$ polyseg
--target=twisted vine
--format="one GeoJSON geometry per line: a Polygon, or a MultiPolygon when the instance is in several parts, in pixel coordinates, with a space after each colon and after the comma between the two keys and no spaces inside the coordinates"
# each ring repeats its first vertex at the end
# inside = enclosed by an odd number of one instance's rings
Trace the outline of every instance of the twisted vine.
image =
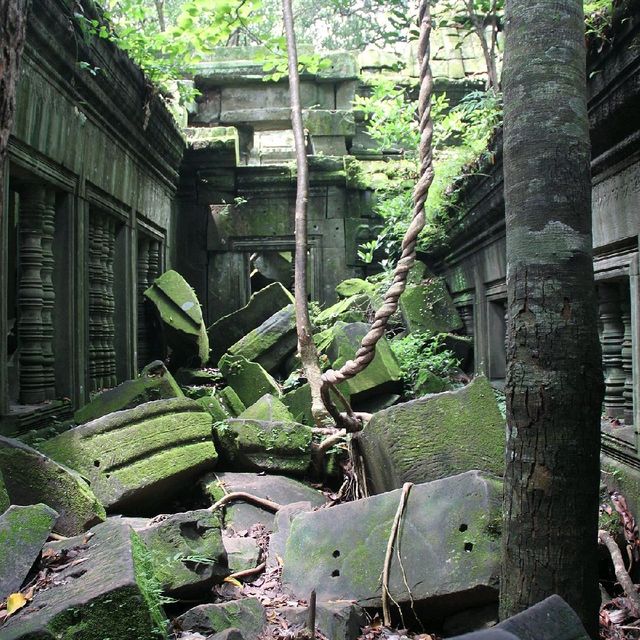
{"type": "Polygon", "coordinates": [[[420,67],[420,87],[418,107],[420,139],[419,148],[420,167],[418,181],[413,192],[413,217],[402,241],[402,254],[396,266],[392,283],[384,297],[382,306],[377,310],[371,328],[363,338],[353,360],[349,360],[337,371],[327,370],[322,377],[321,395],[325,407],[338,426],[350,432],[362,430],[362,422],[352,410],[347,401],[337,388],[337,385],[355,376],[366,369],[375,356],[376,343],[383,337],[390,317],[397,311],[399,298],[406,288],[406,283],[409,272],[415,262],[417,239],[425,224],[425,203],[434,177],[432,140],[433,136],[433,124],[431,116],[431,99],[433,91],[433,79],[430,64],[430,37],[431,29],[430,0],[421,0],[418,19],[420,30],[418,46],[418,59],[420,67]],[[337,396],[345,409],[344,413],[339,411],[332,399],[332,392],[337,396]]]}

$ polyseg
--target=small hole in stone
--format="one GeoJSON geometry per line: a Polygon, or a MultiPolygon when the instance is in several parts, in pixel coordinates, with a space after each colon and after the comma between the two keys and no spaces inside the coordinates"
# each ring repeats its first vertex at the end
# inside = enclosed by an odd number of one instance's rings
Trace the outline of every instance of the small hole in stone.
{"type": "Polygon", "coordinates": [[[100,461],[98,460],[94,460],[94,463],[93,463],[95,467],[99,467],[100,465],[100,461]]]}
{"type": "Polygon", "coordinates": [[[339,570],[333,570],[331,574],[332,577],[339,577],[340,575],[340,574],[339,570]]]}
{"type": "Polygon", "coordinates": [[[334,558],[338,558],[340,556],[340,552],[339,550],[335,550],[332,555],[333,555],[334,558]]]}
{"type": "Polygon", "coordinates": [[[464,532],[467,531],[468,527],[468,525],[463,523],[459,526],[459,530],[460,532],[464,532]]]}
{"type": "Polygon", "coordinates": [[[464,550],[467,552],[471,552],[473,548],[473,543],[467,542],[464,545],[464,550]]]}

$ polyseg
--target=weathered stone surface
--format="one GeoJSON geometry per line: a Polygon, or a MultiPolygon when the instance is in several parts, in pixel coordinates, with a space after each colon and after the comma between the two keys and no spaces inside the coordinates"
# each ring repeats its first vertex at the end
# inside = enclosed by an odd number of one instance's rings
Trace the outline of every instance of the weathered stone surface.
{"type": "Polygon", "coordinates": [[[446,618],[442,625],[443,633],[444,637],[448,637],[479,630],[493,628],[498,622],[498,606],[496,602],[485,606],[460,611],[446,618]]]}
{"type": "Polygon", "coordinates": [[[209,342],[207,332],[203,320],[200,304],[193,290],[182,276],[175,271],[169,270],[164,273],[143,293],[154,305],[163,324],[167,343],[171,350],[171,361],[174,368],[182,366],[195,366],[207,364],[209,357],[209,342]]]}
{"type": "Polygon", "coordinates": [[[175,379],[180,385],[187,386],[201,386],[212,385],[220,381],[222,377],[219,371],[212,369],[195,369],[182,367],[175,374],[175,379]]]}
{"type": "Polygon", "coordinates": [[[236,393],[245,406],[249,406],[255,403],[259,398],[268,393],[279,396],[280,392],[277,382],[260,364],[252,362],[241,356],[227,354],[220,359],[219,367],[228,383],[236,393]]]}
{"type": "Polygon", "coordinates": [[[209,636],[207,636],[206,640],[246,640],[240,629],[233,627],[209,636]]]}
{"type": "MultiPolygon", "coordinates": [[[[222,457],[240,471],[265,471],[273,473],[284,473],[298,475],[303,475],[307,470],[311,461],[311,450],[312,432],[310,427],[288,420],[268,420],[244,419],[242,414],[237,418],[227,420],[224,429],[218,429],[216,438],[222,457]]],[[[252,409],[247,409],[246,413],[252,409]]]]}
{"type": "Polygon", "coordinates": [[[244,598],[244,599],[215,604],[203,604],[191,609],[176,619],[176,626],[181,629],[194,631],[199,633],[208,634],[217,633],[232,628],[238,629],[246,640],[256,639],[265,625],[266,619],[264,608],[257,598],[244,598]]]}
{"type": "MultiPolygon", "coordinates": [[[[271,500],[281,505],[286,505],[299,502],[310,502],[314,507],[324,504],[326,500],[323,494],[303,483],[287,477],[274,475],[261,475],[252,473],[218,472],[204,477],[201,482],[204,492],[208,495],[212,502],[216,502],[227,493],[242,491],[271,500]]],[[[273,531],[274,514],[255,506],[238,502],[225,507],[224,523],[226,527],[231,527],[236,531],[248,530],[255,523],[264,524],[269,531],[273,531]]]]}
{"type": "Polygon", "coordinates": [[[145,547],[128,525],[113,520],[99,525],[92,530],[94,534],[87,542],[83,535],[46,546],[55,551],[75,549],[80,563],[71,563],[56,574],[56,582],[45,590],[37,592],[32,600],[7,621],[2,628],[2,640],[32,640],[36,638],[75,638],[123,640],[160,638],[164,636],[166,624],[164,614],[158,600],[158,593],[150,588],[153,583],[145,547]]]}
{"type": "Polygon", "coordinates": [[[65,536],[75,536],[105,519],[105,510],[87,483],[77,472],[58,463],[32,448],[19,441],[0,436],[0,467],[8,495],[13,504],[24,505],[42,502],[55,509],[59,516],[56,526],[56,531],[65,536]]]}
{"type": "MultiPolygon", "coordinates": [[[[349,602],[319,602],[316,608],[316,628],[328,638],[332,640],[357,640],[361,634],[361,628],[367,624],[367,616],[362,608],[349,602]]],[[[275,611],[291,625],[302,630],[306,628],[308,623],[308,609],[304,607],[278,607],[275,611]]]]}
{"type": "Polygon", "coordinates": [[[277,398],[270,394],[266,394],[241,413],[238,417],[240,419],[249,420],[272,421],[293,421],[293,417],[286,406],[277,398]]]}
{"type": "Polygon", "coordinates": [[[126,381],[114,388],[103,392],[98,395],[88,404],[77,411],[74,416],[75,423],[82,424],[114,412],[131,408],[146,402],[163,399],[183,397],[184,395],[180,388],[162,361],[155,361],[145,367],[138,378],[126,381]]]}
{"type": "Polygon", "coordinates": [[[223,542],[227,555],[230,574],[256,567],[259,563],[261,554],[261,550],[254,537],[249,536],[245,537],[227,535],[223,537],[223,542]]]}
{"type": "Polygon", "coordinates": [[[228,351],[231,355],[240,356],[259,364],[268,372],[276,370],[291,352],[295,350],[297,343],[297,337],[295,327],[295,317],[294,306],[290,304],[273,315],[230,347],[228,351]]]}
{"type": "MultiPolygon", "coordinates": [[[[401,371],[397,360],[384,336],[377,344],[375,357],[364,371],[353,378],[340,385],[340,389],[346,389],[355,402],[380,393],[391,393],[402,390],[402,380],[401,371]]],[[[338,369],[347,361],[353,358],[360,345],[361,340],[369,329],[369,325],[362,323],[351,323],[337,322],[332,329],[333,339],[328,349],[328,354],[334,369],[338,369]]]]}
{"type": "Polygon", "coordinates": [[[195,401],[206,410],[212,417],[214,423],[225,420],[231,415],[225,408],[225,407],[214,390],[209,390],[206,395],[204,395],[195,401]]]}
{"type": "Polygon", "coordinates": [[[285,394],[282,398],[282,402],[288,409],[295,421],[310,426],[314,426],[313,414],[311,410],[312,402],[310,385],[307,383],[285,394]]]}
{"type": "Polygon", "coordinates": [[[78,471],[89,480],[94,491],[107,508],[113,511],[147,508],[152,504],[157,505],[182,488],[194,477],[214,467],[217,456],[211,437],[212,417],[193,401],[182,398],[145,403],[133,409],[108,415],[63,433],[42,444],[40,450],[60,462],[78,471]]]}
{"type": "Polygon", "coordinates": [[[497,627],[473,632],[459,636],[452,637],[450,640],[519,640],[518,637],[504,630],[497,627]]]}
{"type": "Polygon", "coordinates": [[[57,512],[44,504],[37,504],[26,506],[11,506],[0,518],[0,601],[4,600],[12,593],[18,591],[39,554],[54,526],[58,516],[57,512]]]}
{"type": "Polygon", "coordinates": [[[363,279],[357,278],[352,278],[345,280],[338,284],[335,289],[339,297],[344,298],[348,298],[352,296],[360,294],[375,295],[376,291],[375,285],[363,279]]]}
{"type": "Polygon", "coordinates": [[[231,346],[271,317],[280,310],[293,302],[293,295],[277,281],[252,295],[247,305],[236,311],[219,319],[208,330],[211,347],[211,362],[217,362],[231,346]]]}
{"type": "Polygon", "coordinates": [[[0,514],[1,514],[8,509],[11,503],[2,475],[0,470],[0,514]]]}
{"type": "Polygon", "coordinates": [[[408,285],[400,298],[400,308],[404,322],[410,332],[419,332],[433,335],[443,332],[449,332],[462,328],[462,322],[444,282],[441,278],[433,277],[423,280],[420,284],[408,285]]]}
{"type": "Polygon", "coordinates": [[[176,597],[184,597],[206,589],[214,582],[219,582],[229,573],[227,557],[221,534],[219,516],[206,510],[195,510],[171,515],[136,531],[147,547],[152,562],[154,573],[164,592],[176,597]]]}
{"type": "MultiPolygon", "coordinates": [[[[414,602],[422,602],[437,597],[439,613],[445,615],[459,609],[482,605],[497,599],[500,556],[498,527],[501,520],[502,485],[499,479],[476,471],[412,487],[407,501],[397,545],[404,570],[404,575],[395,556],[391,566],[390,594],[398,602],[409,602],[411,592],[414,602]]],[[[364,606],[379,606],[381,602],[380,577],[388,539],[401,491],[396,491],[318,511],[299,515],[293,521],[284,559],[283,584],[302,599],[315,589],[320,600],[353,600],[364,606]]]]}
{"type": "Polygon", "coordinates": [[[315,321],[320,325],[329,325],[339,320],[347,323],[358,322],[365,322],[368,315],[372,313],[373,309],[373,304],[370,297],[365,294],[357,294],[343,299],[323,310],[315,317],[315,321]]]}
{"type": "Polygon", "coordinates": [[[230,416],[237,416],[245,410],[246,406],[232,386],[226,386],[220,392],[220,401],[223,408],[230,416]]]}
{"type": "Polygon", "coordinates": [[[285,554],[286,544],[290,533],[291,523],[295,517],[301,513],[309,512],[313,510],[313,505],[307,501],[302,501],[284,505],[275,515],[273,526],[273,531],[269,539],[269,544],[267,556],[267,566],[270,568],[279,566],[285,554]]]}
{"type": "Polygon", "coordinates": [[[431,394],[440,393],[450,390],[451,386],[448,381],[428,371],[426,372],[421,372],[420,380],[413,386],[413,392],[416,397],[419,397],[431,394]]]}
{"type": "Polygon", "coordinates": [[[404,482],[423,483],[477,468],[501,476],[504,472],[505,424],[498,408],[492,388],[484,376],[479,376],[466,386],[458,390],[430,396],[400,404],[375,414],[358,437],[370,482],[370,490],[379,493],[401,487],[404,482]]]}

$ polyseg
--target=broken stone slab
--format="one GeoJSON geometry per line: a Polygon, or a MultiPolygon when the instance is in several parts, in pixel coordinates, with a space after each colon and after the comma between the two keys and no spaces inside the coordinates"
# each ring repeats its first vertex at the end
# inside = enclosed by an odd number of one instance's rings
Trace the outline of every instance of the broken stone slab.
{"type": "Polygon", "coordinates": [[[207,636],[206,640],[246,640],[240,629],[232,627],[218,633],[208,636],[207,636]]]}
{"type": "Polygon", "coordinates": [[[74,428],[40,444],[40,450],[54,459],[78,471],[90,481],[93,490],[108,510],[125,512],[135,510],[137,516],[149,512],[188,485],[192,479],[213,468],[218,457],[211,437],[212,417],[195,402],[186,398],[150,402],[128,410],[114,413],[74,428]]]}
{"type": "Polygon", "coordinates": [[[213,583],[222,581],[229,573],[227,557],[221,534],[221,522],[219,516],[206,510],[196,510],[166,516],[157,522],[153,521],[142,528],[136,528],[138,534],[148,549],[156,578],[165,593],[173,597],[187,597],[211,587],[213,583]]]}
{"type": "Polygon", "coordinates": [[[0,518],[0,602],[5,600],[9,595],[19,590],[52,531],[59,514],[45,504],[37,504],[26,506],[12,505],[0,518]]]}
{"type": "Polygon", "coordinates": [[[272,394],[266,394],[242,412],[237,419],[249,420],[272,421],[293,421],[293,417],[284,403],[272,394]]]}
{"type": "Polygon", "coordinates": [[[373,311],[373,304],[370,297],[365,294],[358,294],[342,299],[322,311],[313,319],[317,324],[323,326],[329,325],[337,321],[341,321],[349,323],[354,322],[365,322],[368,315],[373,311]]]}
{"type": "Polygon", "coordinates": [[[355,295],[364,294],[371,296],[376,295],[376,286],[372,283],[360,278],[350,278],[339,283],[335,288],[336,292],[340,298],[348,298],[355,295]]]}
{"type": "Polygon", "coordinates": [[[492,388],[484,376],[479,376],[466,386],[458,390],[429,396],[397,405],[375,414],[357,438],[366,467],[370,491],[380,493],[401,487],[407,481],[419,483],[435,480],[477,468],[500,476],[504,474],[505,422],[499,410],[492,388]]]}
{"type": "Polygon", "coordinates": [[[210,386],[220,382],[222,376],[218,370],[210,369],[199,369],[185,368],[183,367],[176,372],[175,377],[176,382],[183,386],[210,386]]]}
{"type": "Polygon", "coordinates": [[[166,623],[144,545],[127,524],[110,520],[93,528],[91,537],[81,536],[46,545],[48,551],[76,555],[65,568],[55,573],[56,579],[47,589],[36,592],[32,600],[9,619],[2,627],[2,640],[31,640],[35,638],[90,637],[120,640],[165,637],[166,623]]]}
{"type": "Polygon", "coordinates": [[[226,380],[246,407],[255,403],[259,398],[268,393],[276,396],[280,396],[280,389],[274,378],[259,364],[248,360],[244,357],[225,354],[219,362],[219,366],[226,380]]]}
{"type": "Polygon", "coordinates": [[[442,628],[444,637],[448,637],[479,630],[492,628],[498,624],[498,603],[493,603],[485,606],[467,609],[455,613],[444,620],[442,624],[442,628]]]}
{"type": "Polygon", "coordinates": [[[232,345],[258,327],[276,313],[293,302],[293,296],[280,282],[275,282],[253,294],[246,306],[216,321],[208,330],[211,348],[211,362],[217,362],[232,345]]]}
{"type": "Polygon", "coordinates": [[[249,536],[245,537],[224,535],[223,542],[227,555],[230,574],[254,568],[259,565],[261,554],[261,550],[254,537],[249,536]]]}
{"type": "MultiPolygon", "coordinates": [[[[284,476],[272,475],[261,475],[253,473],[218,472],[205,476],[201,481],[201,485],[205,493],[213,503],[222,498],[226,493],[239,492],[244,492],[273,501],[281,505],[286,505],[299,502],[309,502],[314,507],[322,506],[327,500],[322,493],[299,481],[284,476]]],[[[272,531],[274,522],[274,514],[248,503],[236,502],[225,507],[224,523],[226,527],[230,527],[237,531],[248,530],[253,524],[263,524],[267,530],[272,531]]]]}
{"type": "MultiPolygon", "coordinates": [[[[368,618],[362,608],[349,602],[319,602],[316,607],[316,627],[323,635],[332,640],[357,640],[361,635],[361,630],[367,623],[368,618]]],[[[279,607],[274,610],[291,625],[303,630],[308,626],[308,607],[279,607]]]]}
{"type": "MultiPolygon", "coordinates": [[[[399,364],[385,337],[376,344],[376,354],[365,370],[340,385],[339,389],[348,391],[354,403],[384,393],[395,393],[402,390],[402,375],[399,364]]],[[[333,368],[337,370],[346,362],[354,358],[362,339],[370,329],[369,325],[364,323],[351,323],[337,322],[332,329],[332,341],[327,352],[333,368]]]]}
{"type": "Polygon", "coordinates": [[[282,402],[287,408],[295,421],[310,426],[314,426],[314,421],[311,409],[312,405],[311,389],[309,384],[307,383],[283,395],[282,402]]]}
{"type": "Polygon", "coordinates": [[[222,457],[238,471],[264,471],[272,473],[283,473],[302,476],[308,470],[311,460],[312,431],[310,427],[288,420],[264,420],[245,418],[241,417],[251,410],[247,410],[237,418],[229,419],[224,423],[224,428],[216,429],[216,441],[222,457]]]}
{"type": "Polygon", "coordinates": [[[209,361],[209,342],[207,332],[203,320],[200,304],[193,290],[182,276],[175,271],[169,270],[156,279],[150,287],[144,292],[144,296],[152,302],[161,320],[167,345],[171,351],[171,364],[173,369],[195,366],[204,365],[209,361]]]}
{"type": "Polygon", "coordinates": [[[408,285],[399,300],[399,305],[403,320],[409,332],[416,332],[425,333],[432,336],[441,333],[448,333],[462,328],[463,324],[443,279],[438,277],[430,277],[421,281],[421,283],[408,285]]]}
{"type": "Polygon", "coordinates": [[[246,407],[244,403],[240,398],[236,392],[230,385],[222,389],[219,396],[222,407],[230,416],[237,416],[244,411],[246,407]]]}
{"type": "Polygon", "coordinates": [[[238,629],[245,640],[252,640],[259,636],[266,622],[266,614],[263,606],[257,598],[243,598],[243,599],[214,604],[205,604],[194,607],[176,619],[175,624],[178,629],[188,630],[204,634],[211,634],[218,633],[231,628],[238,629]]]}
{"type": "MultiPolygon", "coordinates": [[[[501,522],[502,483],[498,478],[476,471],[466,473],[413,487],[408,497],[396,546],[401,559],[402,569],[395,554],[391,566],[389,585],[391,597],[398,603],[426,603],[437,597],[439,615],[445,616],[461,609],[484,605],[497,600],[500,565],[499,527],[501,522]]],[[[381,606],[381,575],[388,539],[402,491],[391,492],[317,511],[298,515],[293,521],[285,553],[282,577],[283,585],[299,598],[306,598],[314,588],[320,601],[351,600],[362,606],[381,606]]]]}
{"type": "Polygon", "coordinates": [[[0,436],[0,467],[8,495],[13,504],[26,505],[42,502],[55,509],[59,516],[55,527],[57,532],[66,536],[78,535],[94,525],[104,521],[106,514],[103,506],[96,497],[86,481],[75,471],[57,462],[19,441],[0,436]]]}
{"type": "Polygon", "coordinates": [[[269,544],[266,563],[268,568],[274,568],[280,566],[285,554],[286,544],[290,533],[291,523],[295,517],[301,513],[309,512],[313,510],[313,505],[307,501],[302,501],[284,505],[275,515],[273,526],[273,531],[269,538],[269,544]]]}
{"type": "Polygon", "coordinates": [[[273,315],[256,328],[229,347],[228,351],[231,355],[244,357],[248,360],[260,364],[266,371],[270,373],[276,370],[296,348],[297,344],[296,324],[294,306],[290,304],[273,315]]]}
{"type": "Polygon", "coordinates": [[[475,632],[455,637],[451,640],[589,640],[589,636],[579,618],[572,608],[558,595],[553,595],[522,612],[503,621],[494,628],[475,632]]]}
{"type": "Polygon", "coordinates": [[[0,470],[0,514],[4,513],[9,507],[11,503],[4,481],[0,470]]]}
{"type": "Polygon", "coordinates": [[[138,378],[126,381],[114,388],[104,391],[92,399],[90,403],[78,410],[74,415],[74,421],[80,425],[111,413],[135,407],[146,402],[162,399],[185,397],[182,390],[167,369],[163,362],[158,360],[153,362],[145,367],[138,378]]]}

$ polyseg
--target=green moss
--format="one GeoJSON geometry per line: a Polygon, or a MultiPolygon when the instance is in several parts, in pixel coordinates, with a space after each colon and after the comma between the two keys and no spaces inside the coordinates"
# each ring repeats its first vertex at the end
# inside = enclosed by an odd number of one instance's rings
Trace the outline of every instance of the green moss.
{"type": "Polygon", "coordinates": [[[277,398],[270,394],[265,394],[255,403],[249,407],[238,416],[238,418],[248,420],[272,421],[287,422],[293,422],[293,417],[286,406],[277,398]]]}
{"type": "Polygon", "coordinates": [[[280,396],[279,386],[273,377],[259,364],[248,360],[242,356],[227,354],[220,361],[219,366],[228,383],[234,390],[245,406],[250,406],[265,394],[271,394],[275,396],[280,396]]]}
{"type": "Polygon", "coordinates": [[[221,401],[227,413],[231,416],[236,416],[243,412],[246,407],[236,392],[231,386],[224,387],[220,393],[221,401]]]}

